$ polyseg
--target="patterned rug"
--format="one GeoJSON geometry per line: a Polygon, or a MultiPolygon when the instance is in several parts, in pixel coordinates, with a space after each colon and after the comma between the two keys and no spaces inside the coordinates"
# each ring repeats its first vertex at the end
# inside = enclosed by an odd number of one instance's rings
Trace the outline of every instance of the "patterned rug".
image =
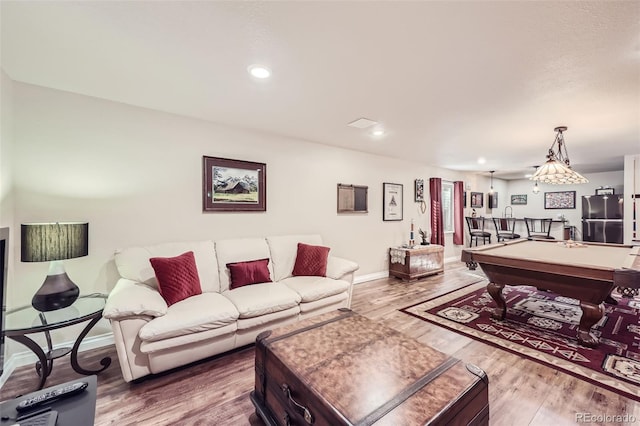
{"type": "Polygon", "coordinates": [[[616,297],[618,305],[605,304],[605,317],[592,328],[592,333],[601,339],[597,348],[588,348],[578,345],[576,338],[577,327],[582,313],[577,300],[564,297],[525,286],[504,287],[503,294],[507,304],[507,317],[503,322],[490,318],[496,303],[486,291],[487,280],[483,281],[400,310],[405,313],[463,334],[475,339],[547,365],[640,402],[640,299],[621,299],[616,297]]]}

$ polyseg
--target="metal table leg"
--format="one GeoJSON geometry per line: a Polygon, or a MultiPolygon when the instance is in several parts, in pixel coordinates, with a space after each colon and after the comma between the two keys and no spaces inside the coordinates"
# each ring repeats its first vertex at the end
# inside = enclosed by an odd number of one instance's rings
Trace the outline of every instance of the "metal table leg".
{"type": "Polygon", "coordinates": [[[90,375],[98,373],[106,369],[111,363],[111,357],[105,357],[99,362],[103,367],[96,370],[88,370],[81,367],[78,362],[78,352],[81,342],[91,329],[101,318],[101,313],[98,313],[89,323],[80,334],[76,340],[74,345],[71,351],[71,365],[74,370],[75,371],[81,374],[90,375]]]}
{"type": "MultiPolygon", "coordinates": [[[[6,336],[22,344],[31,349],[34,354],[38,357],[41,370],[39,373],[40,378],[40,382],[38,390],[43,388],[47,377],[48,377],[51,371],[52,363],[50,363],[45,353],[41,347],[34,341],[25,335],[17,335],[13,336],[6,336]]],[[[36,370],[38,370],[37,365],[36,363],[36,370]]]]}

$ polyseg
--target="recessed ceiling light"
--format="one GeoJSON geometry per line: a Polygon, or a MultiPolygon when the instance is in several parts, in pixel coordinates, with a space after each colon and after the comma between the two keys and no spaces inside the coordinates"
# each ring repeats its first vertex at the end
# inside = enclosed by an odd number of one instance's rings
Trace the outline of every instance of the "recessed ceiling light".
{"type": "Polygon", "coordinates": [[[385,133],[384,129],[379,128],[372,130],[372,135],[378,137],[383,136],[385,133]]]}
{"type": "Polygon", "coordinates": [[[529,178],[533,176],[532,174],[525,174],[524,176],[525,178],[529,178]]]}
{"type": "Polygon", "coordinates": [[[485,164],[486,162],[486,158],[482,157],[480,157],[477,159],[477,163],[480,164],[485,164]]]}
{"type": "Polygon", "coordinates": [[[265,79],[271,76],[271,70],[268,68],[264,66],[260,65],[252,65],[248,67],[248,72],[253,76],[260,79],[265,79]]]}

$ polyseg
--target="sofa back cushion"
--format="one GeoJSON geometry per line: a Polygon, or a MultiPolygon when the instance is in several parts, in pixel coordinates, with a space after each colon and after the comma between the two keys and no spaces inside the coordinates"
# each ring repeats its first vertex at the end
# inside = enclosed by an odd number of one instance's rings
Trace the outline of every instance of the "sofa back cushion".
{"type": "Polygon", "coordinates": [[[288,277],[292,276],[292,272],[295,264],[298,248],[298,243],[302,243],[312,245],[322,245],[322,240],[320,235],[314,234],[307,234],[303,235],[271,236],[266,238],[270,251],[274,275],[272,276],[274,281],[279,281],[288,277]]]}
{"type": "MultiPolygon", "coordinates": [[[[226,264],[251,261],[270,258],[269,247],[264,238],[248,238],[246,239],[237,239],[221,240],[215,241],[216,255],[220,286],[222,292],[226,291],[230,289],[230,271],[226,264]]],[[[269,262],[268,269],[271,277],[274,276],[271,262],[269,262]]]]}
{"type": "Polygon", "coordinates": [[[199,241],[197,242],[187,242],[169,243],[140,247],[134,247],[116,250],[115,255],[116,266],[121,277],[131,280],[144,283],[157,289],[158,287],[156,276],[149,259],[153,257],[175,257],[189,251],[193,251],[202,292],[221,292],[214,244],[212,241],[199,241]]]}

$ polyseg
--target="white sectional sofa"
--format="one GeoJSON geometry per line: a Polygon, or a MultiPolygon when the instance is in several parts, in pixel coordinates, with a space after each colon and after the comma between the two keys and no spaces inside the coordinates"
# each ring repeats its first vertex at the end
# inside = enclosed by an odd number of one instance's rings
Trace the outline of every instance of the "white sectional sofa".
{"type": "Polygon", "coordinates": [[[323,245],[320,235],[290,235],[260,238],[172,243],[118,250],[114,257],[120,278],[109,296],[102,316],[110,320],[123,377],[127,382],[149,375],[180,366],[254,342],[257,335],[265,330],[298,321],[307,317],[344,307],[350,307],[354,275],[358,267],[356,263],[329,255],[327,262],[326,277],[314,276],[292,276],[299,242],[311,245],[323,245]],[[202,293],[168,306],[160,293],[150,258],[177,256],[189,251],[194,253],[202,293]],[[230,274],[226,264],[255,260],[269,258],[269,273],[272,281],[230,289],[230,274]]]}

